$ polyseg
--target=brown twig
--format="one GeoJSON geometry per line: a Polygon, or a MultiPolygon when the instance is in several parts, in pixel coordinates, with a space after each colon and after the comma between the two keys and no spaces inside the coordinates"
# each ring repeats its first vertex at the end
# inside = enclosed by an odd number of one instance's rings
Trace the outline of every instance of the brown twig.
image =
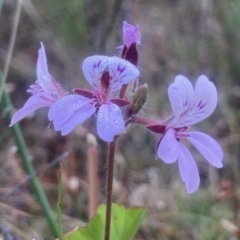
{"type": "Polygon", "coordinates": [[[93,217],[97,209],[98,203],[98,182],[97,169],[98,165],[97,150],[97,142],[95,136],[91,134],[88,134],[87,137],[87,141],[88,147],[87,151],[88,161],[88,181],[89,187],[88,194],[89,198],[88,211],[88,215],[89,219],[93,217]]]}

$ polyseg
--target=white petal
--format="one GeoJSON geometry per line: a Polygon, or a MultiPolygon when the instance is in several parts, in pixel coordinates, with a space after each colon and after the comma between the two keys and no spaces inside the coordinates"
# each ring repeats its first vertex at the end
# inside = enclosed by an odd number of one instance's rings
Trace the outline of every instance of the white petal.
{"type": "Polygon", "coordinates": [[[193,97],[193,87],[190,81],[185,77],[181,75],[179,75],[175,77],[174,83],[170,84],[169,88],[168,89],[168,94],[172,109],[174,113],[176,120],[177,121],[182,114],[192,105],[193,97]]]}
{"type": "Polygon", "coordinates": [[[188,132],[189,136],[187,138],[197,149],[208,161],[209,163],[218,168],[220,168],[224,165],[222,165],[223,155],[223,151],[219,144],[211,137],[210,136],[200,132],[188,132]]]}
{"type": "Polygon", "coordinates": [[[91,100],[89,99],[79,95],[68,95],[64,97],[55,102],[50,109],[48,114],[49,120],[54,122],[54,125],[59,126],[61,125],[71,117],[76,111],[80,109],[84,106],[86,105],[91,109],[95,109],[91,103],[90,104],[91,100]]]}
{"type": "Polygon", "coordinates": [[[173,129],[169,129],[167,132],[160,141],[157,152],[157,156],[165,162],[169,164],[174,162],[177,160],[178,154],[178,142],[175,137],[173,129]]]}
{"type": "Polygon", "coordinates": [[[198,79],[196,83],[193,102],[192,106],[189,109],[182,117],[179,121],[174,127],[182,127],[192,125],[201,121],[205,119],[210,116],[215,109],[217,104],[217,91],[215,86],[211,81],[210,82],[206,76],[202,75],[198,79]]]}
{"type": "Polygon", "coordinates": [[[179,149],[178,163],[181,177],[182,179],[185,183],[188,193],[192,193],[196,191],[198,189],[200,182],[199,172],[196,163],[188,149],[183,145],[180,143],[178,143],[179,149]]]}
{"type": "Polygon", "coordinates": [[[37,76],[38,82],[39,84],[46,93],[51,94],[57,93],[58,91],[56,88],[56,86],[52,79],[51,75],[49,73],[47,65],[47,60],[45,50],[43,43],[41,43],[41,47],[38,52],[37,69],[37,76]]]}
{"type": "Polygon", "coordinates": [[[34,111],[42,107],[48,107],[52,105],[52,102],[50,102],[34,95],[27,100],[23,107],[16,112],[13,116],[11,120],[11,122],[10,127],[16,123],[21,120],[34,111]]]}
{"type": "Polygon", "coordinates": [[[60,122],[53,121],[54,127],[54,129],[57,131],[61,131],[61,135],[66,135],[72,131],[76,126],[82,123],[87,119],[94,114],[95,110],[95,109],[92,104],[86,104],[79,109],[73,112],[73,114],[63,123],[59,125],[56,124],[60,122]]]}
{"type": "Polygon", "coordinates": [[[109,142],[113,141],[114,136],[121,134],[125,129],[125,123],[120,108],[116,105],[112,103],[106,103],[108,104],[103,104],[100,108],[97,115],[97,130],[100,137],[102,139],[105,141],[109,142]]]}
{"type": "Polygon", "coordinates": [[[109,57],[109,65],[110,85],[110,93],[112,93],[120,89],[123,84],[127,84],[134,80],[138,77],[140,73],[138,69],[132,64],[130,62],[120,58],[116,57],[109,57]]]}
{"type": "Polygon", "coordinates": [[[97,55],[93,56],[92,56],[85,59],[82,65],[82,69],[85,77],[88,82],[96,89],[101,89],[101,80],[100,82],[103,73],[106,69],[108,65],[109,59],[110,58],[106,56],[102,56],[97,55]]]}

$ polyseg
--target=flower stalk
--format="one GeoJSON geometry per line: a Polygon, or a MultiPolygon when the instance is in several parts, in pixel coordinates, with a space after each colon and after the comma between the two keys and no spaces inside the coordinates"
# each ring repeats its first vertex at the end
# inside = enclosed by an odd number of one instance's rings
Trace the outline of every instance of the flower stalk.
{"type": "Polygon", "coordinates": [[[97,169],[98,165],[97,148],[97,141],[94,135],[88,133],[87,138],[87,146],[88,166],[88,182],[89,186],[88,195],[88,216],[90,220],[95,214],[98,206],[98,174],[97,169]]]}
{"type": "Polygon", "coordinates": [[[115,149],[117,137],[115,137],[113,141],[109,144],[109,154],[108,158],[107,175],[107,190],[106,209],[106,213],[105,232],[105,236],[104,240],[110,240],[111,219],[112,198],[113,177],[114,167],[114,161],[115,149]]]}

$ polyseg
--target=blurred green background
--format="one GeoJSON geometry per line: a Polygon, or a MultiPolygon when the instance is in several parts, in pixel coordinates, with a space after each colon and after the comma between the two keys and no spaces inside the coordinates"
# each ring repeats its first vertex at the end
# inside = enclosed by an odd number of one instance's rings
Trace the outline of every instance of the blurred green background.
{"type": "MultiPolygon", "coordinates": [[[[19,110],[29,96],[26,91],[36,80],[36,64],[40,41],[44,43],[48,60],[49,72],[69,91],[75,87],[90,87],[83,77],[81,66],[83,59],[94,54],[121,55],[115,48],[122,44],[122,22],[125,20],[132,24],[140,24],[143,43],[138,47],[139,55],[140,83],[147,83],[149,87],[148,101],[140,115],[163,119],[172,114],[167,95],[167,88],[177,74],[185,75],[194,83],[199,75],[204,74],[216,85],[219,95],[218,107],[210,118],[192,128],[207,133],[218,140],[224,150],[224,168],[219,170],[212,168],[195,149],[189,146],[199,166],[201,178],[201,187],[196,193],[188,195],[179,175],[177,164],[167,165],[154,157],[158,138],[138,125],[130,126],[125,134],[119,139],[116,161],[114,192],[114,201],[129,206],[139,205],[149,207],[150,214],[136,236],[136,240],[154,239],[152,240],[189,240],[240,239],[240,168],[239,164],[240,148],[240,29],[240,0],[136,0],[132,1],[120,0],[40,0],[23,0],[22,9],[13,57],[7,79],[7,88],[10,93],[15,108],[19,110]]],[[[64,233],[87,221],[87,205],[88,201],[86,137],[88,132],[96,134],[94,119],[75,129],[69,136],[63,137],[48,127],[47,110],[42,108],[20,123],[32,160],[36,168],[49,163],[64,151],[69,151],[70,155],[63,163],[63,217],[64,233]],[[73,179],[77,184],[73,186],[73,179]]],[[[42,212],[33,197],[31,187],[27,183],[18,189],[5,201],[0,203],[0,233],[7,232],[18,239],[50,239],[42,212]]],[[[21,166],[4,108],[0,104],[0,195],[4,195],[26,176],[21,166]]],[[[0,17],[0,68],[3,69],[9,44],[16,6],[16,0],[4,0],[0,17]]],[[[41,173],[39,177],[53,209],[57,208],[57,174],[59,166],[55,166],[41,173]]],[[[106,144],[98,138],[99,203],[103,203],[105,198],[106,144]]]]}

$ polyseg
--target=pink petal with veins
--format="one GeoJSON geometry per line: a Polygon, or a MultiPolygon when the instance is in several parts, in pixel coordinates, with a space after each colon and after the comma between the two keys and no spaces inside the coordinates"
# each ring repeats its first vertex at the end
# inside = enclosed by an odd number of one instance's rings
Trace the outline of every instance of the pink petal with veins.
{"type": "Polygon", "coordinates": [[[96,55],[97,56],[92,56],[85,59],[82,65],[82,69],[85,77],[87,81],[91,84],[93,88],[97,89],[101,89],[101,78],[104,72],[107,68],[109,60],[109,57],[96,55]]]}
{"type": "Polygon", "coordinates": [[[52,103],[46,100],[41,98],[34,95],[27,100],[23,107],[16,112],[13,116],[11,120],[10,127],[14,125],[16,123],[21,120],[34,111],[39,108],[44,107],[50,107],[52,103]]]}
{"type": "Polygon", "coordinates": [[[110,94],[118,90],[122,87],[123,84],[127,84],[133,81],[138,77],[140,73],[138,69],[132,64],[130,62],[120,58],[116,57],[109,57],[109,65],[110,85],[110,94]]]}
{"type": "Polygon", "coordinates": [[[174,124],[174,127],[180,127],[189,126],[197,123],[205,119],[211,115],[215,109],[217,104],[217,92],[216,88],[212,82],[208,80],[207,76],[201,75],[198,79],[196,83],[195,88],[192,104],[192,105],[188,107],[188,109],[180,118],[176,124],[174,124]]]}
{"type": "Polygon", "coordinates": [[[173,129],[169,129],[160,141],[157,151],[157,156],[165,162],[169,164],[174,162],[177,160],[178,156],[178,142],[175,137],[173,129]]]}
{"type": "Polygon", "coordinates": [[[92,115],[95,111],[95,107],[91,104],[91,99],[83,97],[84,96],[78,95],[69,95],[60,99],[54,103],[50,109],[48,114],[49,120],[53,122],[55,126],[60,126],[65,122],[69,120],[72,116],[73,114],[75,117],[76,113],[75,112],[79,110],[84,106],[88,106],[91,112],[93,111],[92,115]]]}
{"type": "Polygon", "coordinates": [[[38,52],[37,69],[37,74],[38,82],[39,84],[46,93],[51,94],[58,94],[58,90],[56,85],[53,79],[49,73],[48,71],[46,54],[45,51],[43,43],[41,43],[41,47],[38,52]]]}
{"type": "Polygon", "coordinates": [[[218,168],[220,168],[224,165],[222,165],[223,155],[223,151],[219,144],[211,137],[210,136],[200,132],[188,132],[189,136],[187,138],[196,148],[208,161],[209,163],[218,168]]]}
{"type": "Polygon", "coordinates": [[[168,94],[171,105],[173,111],[175,116],[175,120],[177,121],[184,112],[191,107],[193,99],[193,94],[194,92],[193,87],[190,81],[185,77],[181,75],[179,75],[175,77],[174,83],[170,84],[168,90],[168,94]]]}
{"type": "Polygon", "coordinates": [[[192,124],[194,124],[205,119],[211,115],[215,109],[217,105],[217,91],[215,85],[210,81],[209,81],[207,77],[203,75],[201,75],[198,79],[195,86],[194,99],[194,106],[192,110],[193,111],[194,111],[193,115],[198,119],[192,121],[192,124]]]}
{"type": "Polygon", "coordinates": [[[97,131],[101,139],[105,141],[109,142],[113,141],[114,136],[121,134],[125,129],[125,123],[120,108],[116,105],[112,103],[106,103],[108,104],[103,104],[100,108],[97,115],[97,131]]]}
{"type": "Polygon", "coordinates": [[[178,162],[180,173],[182,179],[185,183],[187,190],[188,193],[192,193],[196,191],[198,189],[200,182],[199,172],[196,163],[188,149],[183,145],[179,142],[178,144],[179,152],[178,158],[178,162]]]}

